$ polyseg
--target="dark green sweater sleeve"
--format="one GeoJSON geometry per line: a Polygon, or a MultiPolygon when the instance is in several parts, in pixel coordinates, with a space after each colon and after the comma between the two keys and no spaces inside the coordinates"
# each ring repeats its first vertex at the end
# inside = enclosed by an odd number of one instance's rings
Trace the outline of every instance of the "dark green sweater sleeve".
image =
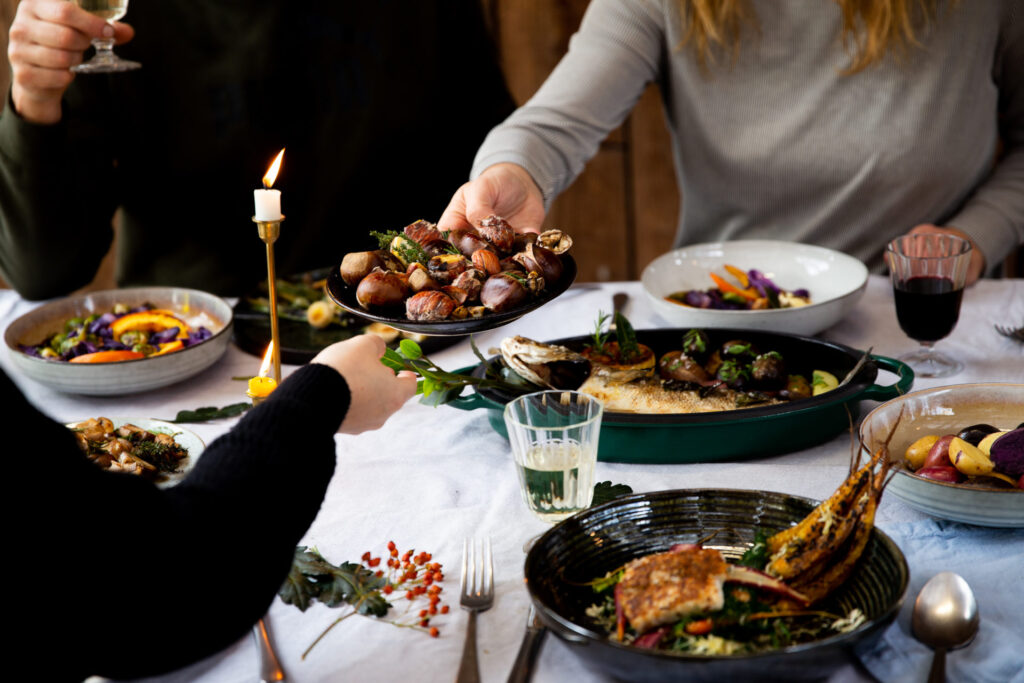
{"type": "Polygon", "coordinates": [[[36,300],[65,294],[88,283],[93,277],[112,240],[111,221],[116,205],[113,159],[103,152],[102,138],[93,137],[89,143],[63,123],[48,125],[34,125],[18,116],[9,96],[0,120],[0,275],[25,298],[36,300]]]}

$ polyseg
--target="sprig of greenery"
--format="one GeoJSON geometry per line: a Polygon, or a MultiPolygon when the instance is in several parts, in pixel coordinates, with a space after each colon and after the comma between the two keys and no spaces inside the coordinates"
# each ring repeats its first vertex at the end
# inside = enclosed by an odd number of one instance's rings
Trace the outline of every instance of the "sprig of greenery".
{"type": "Polygon", "coordinates": [[[592,335],[593,342],[588,344],[586,347],[592,350],[594,354],[601,355],[605,355],[605,345],[607,344],[610,334],[610,330],[605,329],[606,322],[611,318],[611,315],[600,310],[599,309],[594,331],[592,335]]]}
{"type": "Polygon", "coordinates": [[[189,423],[202,422],[225,418],[234,417],[243,413],[253,406],[247,402],[233,404],[220,408],[210,406],[198,408],[194,410],[185,410],[179,411],[174,419],[164,421],[174,423],[189,423]]]}
{"type": "Polygon", "coordinates": [[[377,239],[381,249],[388,250],[395,249],[401,259],[407,263],[419,262],[424,265],[431,259],[430,255],[415,241],[403,234],[393,230],[385,232],[371,231],[370,234],[377,239]]]}
{"type": "MultiPolygon", "coordinates": [[[[421,402],[428,405],[441,405],[457,398],[467,386],[496,389],[517,394],[537,389],[533,385],[511,373],[506,376],[500,376],[488,370],[488,374],[481,378],[445,371],[424,355],[419,345],[411,339],[402,339],[397,349],[387,349],[380,362],[395,371],[410,370],[420,377],[417,383],[417,393],[422,395],[421,402]]],[[[473,343],[473,351],[482,361],[487,362],[473,343]]]]}
{"type": "Polygon", "coordinates": [[[640,354],[640,350],[635,331],[628,319],[619,312],[615,312],[615,328],[616,340],[619,346],[619,355],[621,360],[627,361],[640,354]]]}

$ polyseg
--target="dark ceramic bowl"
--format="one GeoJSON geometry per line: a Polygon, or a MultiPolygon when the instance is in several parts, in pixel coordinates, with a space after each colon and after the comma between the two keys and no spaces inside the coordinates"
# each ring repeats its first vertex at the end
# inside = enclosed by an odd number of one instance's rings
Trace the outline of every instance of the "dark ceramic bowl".
{"type": "Polygon", "coordinates": [[[805,517],[817,503],[809,499],[771,492],[719,489],[683,489],[625,496],[578,514],[548,530],[529,550],[524,573],[532,600],[546,626],[593,669],[628,681],[662,681],[795,680],[820,679],[849,661],[848,654],[855,645],[866,645],[877,639],[898,614],[908,584],[909,570],[901,551],[890,538],[876,528],[851,578],[819,607],[842,615],[858,607],[868,619],[853,631],[765,653],[727,656],[669,654],[611,641],[584,611],[598,600],[592,589],[584,584],[640,556],[668,550],[673,544],[697,541],[717,532],[704,546],[719,549],[728,559],[736,559],[752,544],[756,530],[778,531],[805,517]]]}
{"type": "Polygon", "coordinates": [[[561,255],[563,266],[562,277],[556,282],[548,284],[538,297],[531,299],[527,304],[499,313],[488,312],[478,318],[453,319],[429,322],[414,321],[406,318],[404,306],[392,310],[368,311],[360,306],[356,299],[356,286],[347,285],[341,277],[339,268],[334,268],[327,279],[326,292],[338,305],[349,312],[372,321],[384,323],[402,331],[439,336],[464,335],[490,330],[507,324],[551,301],[566,291],[577,277],[577,265],[572,256],[566,253],[561,255]]]}

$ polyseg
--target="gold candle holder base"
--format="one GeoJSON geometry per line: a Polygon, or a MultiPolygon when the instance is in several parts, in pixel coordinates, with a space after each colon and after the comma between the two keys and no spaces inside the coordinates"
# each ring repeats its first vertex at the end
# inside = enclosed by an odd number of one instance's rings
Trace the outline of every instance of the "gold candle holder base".
{"type": "Polygon", "coordinates": [[[280,236],[280,223],[286,218],[282,215],[278,220],[269,221],[259,220],[255,216],[251,219],[257,224],[259,237],[266,244],[269,304],[271,327],[271,333],[273,345],[272,352],[272,361],[273,377],[276,383],[280,384],[281,378],[280,344],[278,323],[276,285],[276,278],[273,245],[280,236]]]}

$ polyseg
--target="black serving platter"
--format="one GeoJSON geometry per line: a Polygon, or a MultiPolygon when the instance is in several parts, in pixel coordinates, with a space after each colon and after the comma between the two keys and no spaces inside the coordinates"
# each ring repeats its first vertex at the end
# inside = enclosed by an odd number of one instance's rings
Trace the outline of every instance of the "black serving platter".
{"type": "Polygon", "coordinates": [[[878,639],[899,612],[909,580],[909,569],[901,550],[887,535],[875,528],[851,578],[817,607],[843,616],[858,607],[867,618],[856,630],[763,653],[742,655],[690,655],[643,649],[611,640],[586,612],[586,608],[600,600],[587,583],[641,556],[668,550],[673,544],[703,542],[705,547],[718,549],[727,559],[734,560],[753,544],[755,531],[775,532],[801,520],[818,502],[775,492],[722,489],[683,489],[625,496],[582,512],[553,527],[530,548],[524,567],[527,589],[542,621],[591,669],[627,681],[674,681],[821,680],[849,661],[853,646],[866,646],[878,639]]]}
{"type": "MultiPolygon", "coordinates": [[[[326,346],[361,334],[372,321],[363,316],[346,311],[342,325],[332,325],[323,329],[316,329],[303,320],[296,320],[279,317],[278,325],[281,344],[281,359],[283,363],[298,365],[307,363],[326,346]]],[[[241,297],[233,308],[234,320],[234,342],[244,351],[258,357],[263,356],[271,339],[270,319],[268,312],[255,310],[248,300],[267,296],[265,285],[241,297]]],[[[465,335],[442,337],[426,337],[418,342],[425,353],[431,353],[451,346],[461,341],[465,335]]],[[[284,279],[293,282],[315,281],[324,279],[337,268],[324,268],[290,276],[284,279]]]]}
{"type": "MultiPolygon", "coordinates": [[[[672,464],[746,459],[796,451],[824,442],[850,427],[859,414],[861,400],[887,401],[910,390],[914,377],[913,369],[898,360],[873,355],[847,384],[818,396],[787,403],[700,414],[644,414],[606,411],[602,419],[598,460],[614,462],[672,464]],[[880,367],[899,376],[895,384],[882,386],[875,383],[880,367]]],[[[830,371],[841,381],[865,353],[841,344],[814,338],[779,333],[733,329],[705,329],[713,347],[730,340],[741,339],[752,342],[763,351],[776,350],[785,358],[790,372],[810,376],[814,369],[830,371]]],[[[494,389],[479,389],[446,404],[465,410],[485,408],[493,429],[505,435],[503,407],[514,396],[494,389]]],[[[682,335],[690,328],[637,330],[638,341],[651,347],[658,357],[667,351],[681,348],[682,335]]],[[[550,341],[579,351],[591,336],[578,336],[550,341]]],[[[474,376],[482,377],[490,364],[499,362],[496,357],[471,369],[474,376]]]]}
{"type": "Polygon", "coordinates": [[[563,275],[556,283],[548,283],[540,295],[525,305],[499,313],[487,312],[482,317],[428,322],[413,321],[406,318],[404,307],[370,312],[360,306],[356,299],[356,287],[346,284],[341,277],[339,268],[335,268],[327,277],[326,292],[338,305],[347,311],[372,321],[383,323],[407,332],[443,336],[472,334],[501,327],[548,303],[566,291],[577,277],[577,265],[572,256],[566,253],[560,256],[563,266],[563,275]]]}

